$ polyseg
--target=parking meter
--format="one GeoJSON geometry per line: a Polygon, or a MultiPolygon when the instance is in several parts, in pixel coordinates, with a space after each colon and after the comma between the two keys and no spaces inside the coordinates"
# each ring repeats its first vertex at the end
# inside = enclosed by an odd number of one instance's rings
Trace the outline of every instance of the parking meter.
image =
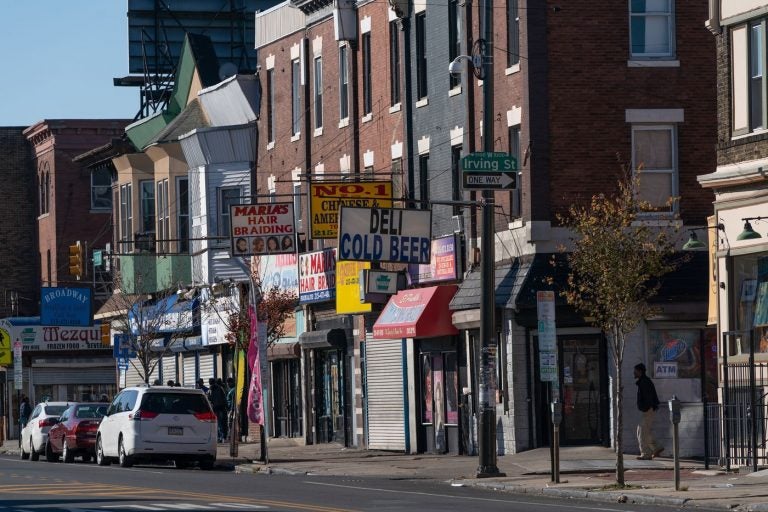
{"type": "Polygon", "coordinates": [[[551,404],[551,410],[552,422],[554,426],[559,426],[562,421],[562,402],[561,404],[557,398],[551,404]]]}
{"type": "Polygon", "coordinates": [[[679,424],[681,420],[681,404],[678,398],[674,395],[668,402],[669,409],[670,413],[670,420],[672,424],[679,424]]]}

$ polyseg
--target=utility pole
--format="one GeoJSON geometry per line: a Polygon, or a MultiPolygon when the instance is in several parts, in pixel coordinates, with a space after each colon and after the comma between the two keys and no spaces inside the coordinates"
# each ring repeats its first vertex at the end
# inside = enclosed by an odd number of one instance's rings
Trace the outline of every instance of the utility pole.
{"type": "MultiPolygon", "coordinates": [[[[481,272],[479,386],[479,410],[478,429],[479,463],[476,476],[480,478],[502,476],[497,466],[496,448],[495,379],[495,360],[497,345],[496,338],[495,317],[495,210],[494,191],[485,189],[482,195],[484,202],[482,209],[481,272]]],[[[482,0],[483,9],[482,18],[484,31],[481,49],[483,70],[483,121],[482,132],[483,152],[490,153],[494,151],[493,118],[493,77],[492,52],[493,26],[493,0],[482,0]]]]}

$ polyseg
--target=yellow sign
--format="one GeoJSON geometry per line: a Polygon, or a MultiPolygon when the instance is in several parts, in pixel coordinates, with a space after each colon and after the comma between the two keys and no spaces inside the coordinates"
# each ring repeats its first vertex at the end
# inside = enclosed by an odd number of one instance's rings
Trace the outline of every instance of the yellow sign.
{"type": "Polygon", "coordinates": [[[373,309],[371,303],[361,303],[360,299],[359,278],[360,271],[371,267],[370,262],[346,261],[337,261],[336,266],[336,308],[337,314],[350,314],[370,312],[373,309]]]}
{"type": "Polygon", "coordinates": [[[707,217],[708,235],[708,258],[710,271],[709,274],[709,285],[708,316],[707,325],[717,325],[718,321],[718,270],[718,260],[717,256],[718,236],[717,221],[715,215],[707,217]]]}
{"type": "Polygon", "coordinates": [[[368,207],[392,207],[392,183],[388,181],[356,182],[332,182],[324,181],[310,184],[310,203],[311,239],[332,239],[337,238],[338,228],[338,216],[341,206],[368,207]]]}
{"type": "Polygon", "coordinates": [[[4,365],[6,366],[11,365],[12,361],[12,342],[10,334],[4,329],[0,329],[0,365],[4,365]]]}

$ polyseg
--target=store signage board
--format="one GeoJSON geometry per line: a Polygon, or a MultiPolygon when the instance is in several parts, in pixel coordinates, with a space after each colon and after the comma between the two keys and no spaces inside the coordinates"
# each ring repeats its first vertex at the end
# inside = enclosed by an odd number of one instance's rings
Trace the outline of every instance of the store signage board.
{"type": "Polygon", "coordinates": [[[21,340],[15,340],[13,343],[14,376],[14,388],[17,392],[23,388],[23,377],[22,356],[23,346],[21,340]]]}
{"type": "Polygon", "coordinates": [[[458,277],[457,273],[459,268],[457,235],[453,234],[448,236],[434,239],[431,245],[431,259],[429,264],[412,264],[408,266],[408,273],[412,284],[423,284],[450,281],[455,281],[458,277]]]}
{"type": "Polygon", "coordinates": [[[666,361],[662,362],[655,361],[654,364],[654,378],[662,378],[667,379],[678,378],[678,365],[677,361],[671,362],[666,361]]]}
{"type": "Polygon", "coordinates": [[[92,314],[92,289],[83,287],[41,287],[41,325],[52,326],[52,325],[90,327],[93,323],[92,314]]]}
{"type": "Polygon", "coordinates": [[[382,207],[387,208],[392,206],[392,183],[388,181],[356,182],[352,183],[347,181],[339,182],[322,181],[310,183],[310,233],[312,239],[336,239],[338,234],[338,218],[340,209],[344,206],[369,207],[382,207]]]}
{"type": "Polygon", "coordinates": [[[431,257],[431,210],[425,210],[390,208],[370,208],[342,207],[339,219],[339,260],[345,260],[424,264],[429,264],[431,257]]]}
{"type": "Polygon", "coordinates": [[[398,279],[399,273],[392,271],[370,270],[365,274],[366,278],[364,283],[365,285],[365,292],[371,294],[380,294],[393,295],[398,292],[398,279]]]}
{"type": "Polygon", "coordinates": [[[328,248],[323,250],[299,255],[299,303],[304,304],[336,300],[336,270],[337,248],[328,248]]]}
{"type": "Polygon", "coordinates": [[[296,233],[293,203],[271,203],[269,204],[235,205],[230,206],[231,238],[230,255],[242,257],[269,254],[287,254],[296,252],[296,233]]]}
{"type": "Polygon", "coordinates": [[[337,261],[336,266],[336,310],[337,314],[353,314],[370,312],[373,309],[370,303],[362,302],[360,298],[360,276],[363,271],[370,269],[371,264],[368,262],[346,261],[337,261]]]}

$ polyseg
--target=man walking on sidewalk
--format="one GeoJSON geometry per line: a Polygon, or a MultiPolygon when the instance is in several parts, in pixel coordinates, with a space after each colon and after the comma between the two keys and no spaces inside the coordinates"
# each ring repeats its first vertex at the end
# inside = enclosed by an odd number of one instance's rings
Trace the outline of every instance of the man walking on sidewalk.
{"type": "Polygon", "coordinates": [[[634,375],[637,380],[636,385],[638,386],[637,397],[637,407],[642,413],[642,418],[640,423],[637,428],[637,435],[640,452],[639,460],[650,460],[658,456],[663,452],[664,448],[658,444],[653,435],[652,431],[653,421],[660,402],[658,398],[654,384],[646,374],[646,367],[642,362],[634,366],[634,375]]]}

